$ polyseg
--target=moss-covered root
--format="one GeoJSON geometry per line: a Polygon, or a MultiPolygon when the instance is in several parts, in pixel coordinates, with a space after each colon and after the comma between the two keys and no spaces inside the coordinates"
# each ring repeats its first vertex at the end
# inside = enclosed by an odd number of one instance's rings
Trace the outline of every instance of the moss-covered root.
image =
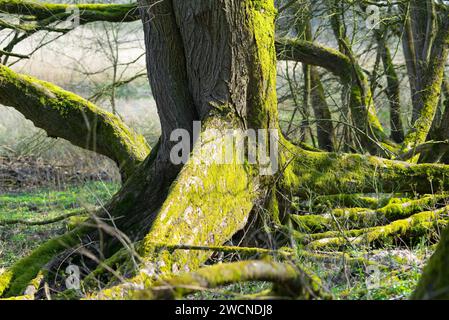
{"type": "Polygon", "coordinates": [[[376,209],[388,203],[389,199],[395,196],[390,194],[373,195],[365,194],[336,194],[334,195],[312,196],[308,199],[299,203],[299,207],[305,210],[312,208],[314,209],[314,212],[319,211],[326,211],[330,208],[334,208],[338,207],[343,208],[351,208],[355,207],[372,209],[376,209]]]}
{"type": "Polygon", "coordinates": [[[423,271],[423,273],[417,287],[411,297],[411,299],[442,299],[446,300],[449,299],[449,230],[447,227],[443,233],[436,249],[436,250],[429,260],[423,271]]]}
{"type": "Polygon", "coordinates": [[[191,273],[185,273],[157,281],[150,289],[133,292],[132,297],[136,299],[170,299],[181,298],[186,295],[197,291],[211,289],[230,284],[235,283],[251,281],[264,281],[271,282],[275,284],[273,291],[278,295],[286,297],[305,299],[314,299],[328,297],[322,288],[320,279],[306,271],[291,264],[285,263],[280,263],[269,260],[254,260],[250,261],[243,261],[232,263],[220,264],[203,268],[191,273]]]}
{"type": "Polygon", "coordinates": [[[292,215],[290,216],[297,226],[299,232],[314,233],[336,230],[340,227],[347,229],[356,229],[379,226],[396,220],[406,218],[413,214],[434,209],[447,203],[444,202],[449,198],[447,194],[440,195],[429,195],[417,200],[403,201],[406,199],[391,199],[390,203],[383,207],[376,210],[361,208],[351,208],[335,209],[329,213],[321,215],[292,215]]]}
{"type": "Polygon", "coordinates": [[[438,238],[436,231],[440,228],[442,228],[448,224],[447,217],[446,217],[449,207],[445,207],[434,211],[428,211],[415,214],[408,218],[395,221],[387,225],[377,227],[344,231],[333,231],[309,235],[302,239],[304,241],[312,240],[306,247],[313,250],[328,248],[339,248],[348,246],[363,245],[369,245],[378,246],[397,241],[404,243],[409,243],[424,236],[429,236],[427,238],[436,240],[438,238]]]}
{"type": "Polygon", "coordinates": [[[125,176],[130,176],[134,171],[135,167],[141,163],[149,153],[150,149],[144,138],[126,126],[117,116],[102,110],[84,99],[49,83],[24,75],[19,74],[0,64],[0,103],[14,108],[34,123],[38,127],[44,129],[50,137],[57,137],[65,139],[75,145],[104,155],[115,161],[125,176]]]}
{"type": "Polygon", "coordinates": [[[49,263],[55,256],[68,248],[72,247],[79,243],[81,235],[85,234],[85,229],[79,228],[61,236],[50,240],[39,247],[26,257],[20,260],[9,269],[0,275],[0,297],[22,296],[25,292],[27,288],[39,274],[47,263],[49,263]]]}
{"type": "Polygon", "coordinates": [[[449,186],[449,166],[434,164],[412,164],[404,162],[383,159],[378,157],[355,154],[342,154],[305,151],[284,141],[281,156],[285,159],[282,163],[290,163],[283,173],[282,187],[301,197],[306,198],[312,193],[316,195],[322,195],[378,192],[382,193],[397,192],[416,192],[424,194],[447,190],[449,186]]]}

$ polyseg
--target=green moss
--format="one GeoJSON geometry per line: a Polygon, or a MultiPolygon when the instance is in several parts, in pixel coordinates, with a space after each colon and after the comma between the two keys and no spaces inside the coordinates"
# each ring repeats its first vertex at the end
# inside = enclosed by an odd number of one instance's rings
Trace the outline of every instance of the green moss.
{"type": "Polygon", "coordinates": [[[334,207],[361,207],[365,208],[374,209],[378,208],[384,201],[389,199],[392,195],[371,196],[363,194],[338,194],[336,195],[328,195],[313,197],[302,206],[305,207],[323,207],[326,209],[334,207]]]}
{"type": "Polygon", "coordinates": [[[67,220],[67,224],[66,226],[68,231],[71,231],[83,225],[89,218],[87,215],[82,215],[84,216],[75,216],[71,217],[67,220]]]}
{"type": "Polygon", "coordinates": [[[276,66],[275,33],[275,28],[274,24],[276,13],[273,1],[265,0],[252,0],[243,2],[248,6],[245,9],[249,16],[248,27],[249,31],[254,34],[255,44],[255,53],[256,59],[254,60],[257,67],[254,68],[252,77],[257,80],[253,82],[256,87],[249,89],[257,93],[252,97],[250,115],[251,125],[256,128],[278,128],[278,123],[276,83],[276,77],[277,73],[276,66]]]}
{"type": "Polygon", "coordinates": [[[378,209],[354,208],[338,208],[329,213],[322,215],[291,215],[292,220],[296,222],[298,227],[301,232],[310,233],[316,233],[337,230],[339,226],[343,226],[347,229],[354,229],[373,227],[391,222],[395,220],[406,218],[413,214],[434,209],[444,204],[448,197],[447,193],[439,195],[431,195],[415,200],[399,199],[393,198],[389,200],[387,205],[378,209]]]}
{"type": "MultiPolygon", "coordinates": [[[[418,115],[418,116],[412,128],[406,136],[404,140],[403,147],[404,152],[408,151],[425,142],[433,122],[440,98],[445,66],[449,51],[449,29],[446,25],[441,25],[435,37],[433,47],[435,48],[435,52],[427,65],[426,75],[422,84],[422,91],[418,93],[419,97],[418,106],[414,106],[418,115]]],[[[419,157],[415,157],[410,161],[416,161],[419,157]]]]}
{"type": "Polygon", "coordinates": [[[308,233],[312,233],[323,232],[329,230],[330,226],[329,225],[330,222],[328,218],[320,215],[306,215],[302,216],[296,215],[290,215],[291,220],[295,222],[298,228],[301,232],[308,233]]]}
{"type": "MultiPolygon", "coordinates": [[[[249,166],[238,164],[207,164],[211,156],[211,152],[215,147],[224,148],[223,142],[205,136],[203,141],[209,141],[203,147],[203,154],[195,152],[188,164],[182,170],[177,180],[172,187],[164,204],[149,233],[144,240],[143,256],[150,257],[154,261],[158,261],[150,253],[154,251],[153,243],[160,242],[171,244],[205,245],[211,246],[220,245],[229,239],[234,233],[245,225],[257,195],[254,175],[258,173],[249,166]]],[[[206,252],[196,252],[174,251],[165,263],[165,270],[171,271],[182,266],[194,269],[210,255],[206,252]]]]}
{"type": "Polygon", "coordinates": [[[376,157],[357,154],[342,154],[319,152],[310,152],[289,145],[283,141],[282,146],[287,145],[281,151],[281,158],[286,159],[288,166],[284,171],[284,180],[280,182],[281,187],[288,190],[294,194],[303,198],[309,198],[310,194],[321,195],[364,193],[372,193],[409,192],[425,194],[443,191],[449,187],[449,179],[445,179],[449,172],[449,166],[434,164],[420,164],[416,165],[404,162],[384,159],[376,157]]]}
{"type": "Polygon", "coordinates": [[[24,14],[35,17],[39,20],[42,20],[56,16],[60,16],[60,19],[64,19],[68,13],[65,11],[71,6],[75,6],[81,11],[81,21],[103,21],[120,22],[137,20],[139,16],[136,12],[136,3],[124,4],[72,4],[44,3],[36,1],[18,0],[0,0],[0,9],[4,12],[15,14],[24,14]]]}

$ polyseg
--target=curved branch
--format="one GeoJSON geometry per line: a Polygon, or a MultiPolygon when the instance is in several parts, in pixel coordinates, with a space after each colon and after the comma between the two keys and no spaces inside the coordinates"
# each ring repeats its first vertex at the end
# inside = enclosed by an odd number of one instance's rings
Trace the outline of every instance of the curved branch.
{"type": "Polygon", "coordinates": [[[274,262],[274,261],[253,260],[251,261],[243,261],[232,263],[220,264],[200,269],[197,272],[181,274],[165,280],[161,280],[155,283],[153,287],[148,290],[135,292],[135,298],[142,299],[170,299],[179,298],[193,292],[206,289],[211,289],[234,283],[252,281],[265,281],[275,283],[279,289],[283,289],[279,294],[297,298],[305,298],[309,299],[318,298],[323,296],[320,279],[315,276],[311,275],[305,271],[291,264],[274,262]]]}
{"type": "Polygon", "coordinates": [[[45,130],[50,137],[57,137],[65,139],[77,146],[106,156],[116,162],[126,178],[132,174],[136,166],[146,158],[150,150],[144,138],[129,128],[117,117],[107,112],[102,110],[86,100],[74,94],[64,90],[52,84],[24,75],[19,74],[0,64],[0,103],[6,106],[12,107],[20,112],[36,126],[45,130]]]}
{"type": "Polygon", "coordinates": [[[386,155],[387,153],[381,148],[372,145],[372,140],[381,142],[394,149],[395,145],[386,135],[380,122],[377,117],[371,92],[364,73],[352,55],[349,47],[344,41],[340,41],[341,45],[346,47],[346,51],[348,55],[343,54],[336,50],[307,41],[292,39],[282,38],[276,40],[276,46],[277,54],[279,59],[296,61],[325,68],[340,78],[343,83],[351,87],[350,94],[350,106],[355,126],[360,130],[358,135],[362,143],[371,153],[379,155],[386,155]]]}
{"type": "Polygon", "coordinates": [[[279,60],[298,61],[307,64],[321,67],[331,72],[346,82],[350,82],[352,71],[352,65],[350,59],[345,55],[336,50],[309,41],[283,38],[276,39],[276,49],[279,60]]]}

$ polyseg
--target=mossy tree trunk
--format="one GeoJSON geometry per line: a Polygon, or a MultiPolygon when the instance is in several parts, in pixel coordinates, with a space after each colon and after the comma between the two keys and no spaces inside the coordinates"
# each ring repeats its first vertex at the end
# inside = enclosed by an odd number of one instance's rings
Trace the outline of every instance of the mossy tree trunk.
{"type": "MultiPolygon", "coordinates": [[[[161,246],[185,245],[214,247],[222,245],[243,228],[257,204],[271,203],[267,208],[271,219],[278,223],[279,207],[275,196],[269,201],[260,201],[268,194],[275,194],[276,189],[303,196],[311,192],[321,195],[381,191],[415,191],[424,193],[448,188],[449,167],[442,165],[417,165],[369,156],[307,151],[291,144],[279,133],[276,90],[275,8],[273,0],[140,0],[139,7],[144,29],[149,77],[162,125],[162,134],[158,145],[142,163],[136,166],[122,188],[106,207],[85,225],[45,244],[0,276],[0,296],[11,296],[23,294],[28,285],[38,281],[37,288],[48,282],[55,290],[64,291],[64,282],[57,270],[64,270],[70,256],[73,262],[84,260],[85,285],[89,292],[99,289],[90,284],[106,265],[114,275],[127,280],[125,285],[107,281],[107,287],[97,297],[128,297],[132,289],[153,285],[156,276],[196,270],[211,256],[211,250],[160,249],[161,246]],[[263,130],[273,129],[278,133],[279,153],[271,154],[278,157],[280,172],[275,176],[261,176],[261,163],[253,164],[247,159],[242,164],[233,156],[229,164],[214,163],[225,147],[225,142],[217,130],[235,130],[240,137],[246,129],[263,130]],[[173,130],[182,129],[189,133],[195,145],[186,165],[175,164],[169,156],[178,143],[170,140],[173,130]],[[99,255],[101,261],[75,252],[81,242],[82,247],[99,255]],[[198,138],[194,134],[194,120],[203,121],[198,138]],[[133,264],[134,250],[139,255],[136,268],[133,264]]],[[[353,108],[365,122],[358,121],[360,136],[371,150],[380,150],[374,140],[388,141],[375,115],[366,79],[344,42],[345,54],[303,41],[278,41],[278,55],[327,68],[352,87],[353,108]]],[[[49,99],[58,98],[58,94],[31,88],[32,92],[49,99]]],[[[64,120],[71,123],[72,116],[64,120]]],[[[295,273],[290,278],[298,279],[295,273]]]]}
{"type": "MultiPolygon", "coordinates": [[[[161,272],[196,269],[211,253],[205,252],[176,251],[169,256],[155,252],[151,243],[164,242],[175,244],[221,245],[244,226],[252,209],[270,179],[261,177],[257,165],[239,163],[235,158],[231,164],[215,164],[210,161],[224,147],[222,138],[211,133],[213,129],[225,130],[272,129],[278,132],[276,85],[276,56],[274,42],[274,25],[275,11],[273,1],[216,1],[180,0],[166,1],[144,0],[139,3],[144,28],[150,82],[157,105],[162,127],[162,135],[157,146],[146,160],[127,181],[121,190],[106,208],[107,213],[98,213],[114,221],[108,226],[96,226],[82,230],[80,238],[96,241],[93,247],[106,257],[111,256],[120,248],[122,243],[111,229],[118,230],[133,242],[142,240],[139,251],[146,263],[164,262],[161,272]],[[176,165],[170,159],[170,152],[178,142],[170,141],[170,134],[177,129],[184,129],[193,136],[193,123],[196,119],[202,121],[200,137],[204,142],[202,147],[197,141],[191,157],[186,165],[176,165]]],[[[46,269],[47,279],[59,280],[50,271],[63,260],[62,255],[73,253],[62,246],[49,246],[50,254],[42,255],[43,246],[39,259],[27,259],[35,271],[46,269]]],[[[7,295],[22,294],[22,286],[35,277],[34,271],[27,273],[25,279],[18,266],[2,278],[2,292],[7,295]],[[20,277],[20,286],[15,283],[20,277]]]]}
{"type": "MultiPolygon", "coordinates": [[[[449,24],[447,18],[448,11],[446,6],[437,6],[434,1],[423,1],[413,0],[401,6],[404,16],[403,37],[402,41],[408,76],[410,84],[413,107],[412,120],[412,127],[406,135],[402,146],[403,150],[410,150],[426,142],[428,135],[431,130],[433,121],[438,108],[438,103],[440,98],[445,64],[449,53],[449,24]]],[[[413,160],[419,160],[415,156],[413,160]]]]}

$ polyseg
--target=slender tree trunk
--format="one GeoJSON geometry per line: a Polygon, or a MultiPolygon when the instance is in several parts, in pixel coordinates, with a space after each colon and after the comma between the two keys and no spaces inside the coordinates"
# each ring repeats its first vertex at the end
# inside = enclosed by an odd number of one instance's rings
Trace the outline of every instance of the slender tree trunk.
{"type": "Polygon", "coordinates": [[[334,151],[334,145],[333,141],[334,137],[334,130],[331,113],[329,107],[327,103],[325,94],[324,90],[319,73],[317,67],[311,66],[310,74],[311,82],[311,101],[315,117],[317,120],[317,133],[318,141],[320,149],[328,151],[334,151]]]}
{"type": "Polygon", "coordinates": [[[390,105],[390,116],[391,136],[392,140],[398,143],[402,143],[404,139],[403,123],[401,116],[400,89],[399,79],[394,66],[390,51],[383,36],[378,33],[376,36],[380,51],[385,74],[387,79],[387,95],[390,105]]]}
{"type": "MultiPolygon", "coordinates": [[[[320,149],[333,152],[334,148],[333,140],[334,136],[334,127],[332,121],[331,113],[327,103],[324,90],[318,70],[315,66],[308,66],[310,85],[310,101],[315,117],[317,120],[317,136],[320,149]]],[[[310,20],[310,16],[306,18],[304,32],[306,41],[313,41],[312,26],[310,20]]]]}

